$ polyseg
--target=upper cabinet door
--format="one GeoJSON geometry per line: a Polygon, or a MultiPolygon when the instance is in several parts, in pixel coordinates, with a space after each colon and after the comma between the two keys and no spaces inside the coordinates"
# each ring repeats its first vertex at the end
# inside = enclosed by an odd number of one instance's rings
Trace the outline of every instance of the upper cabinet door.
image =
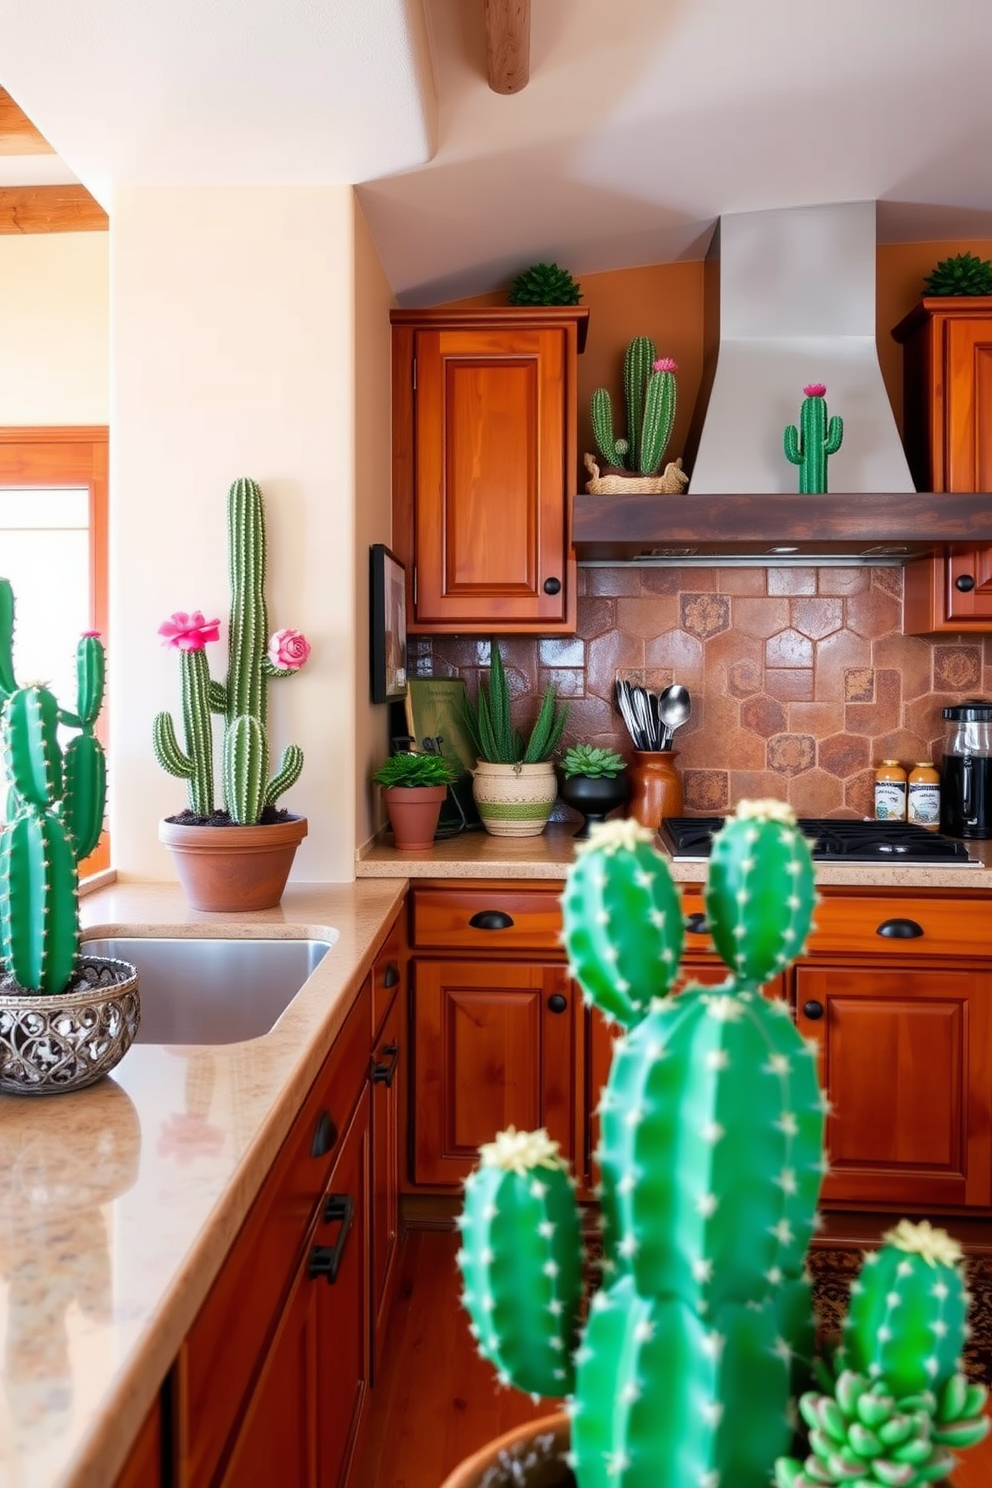
{"type": "Polygon", "coordinates": [[[497,311],[433,323],[426,311],[421,322],[395,328],[394,355],[405,371],[393,377],[400,404],[394,411],[394,550],[406,561],[410,583],[408,628],[437,633],[558,632],[574,629],[575,571],[571,551],[571,498],[575,467],[575,365],[578,311],[538,318],[497,311]],[[401,405],[410,397],[408,416],[401,405]]]}
{"type": "Polygon", "coordinates": [[[947,491],[992,492],[992,315],[948,319],[944,325],[945,375],[945,427],[946,487],[947,491]]]}

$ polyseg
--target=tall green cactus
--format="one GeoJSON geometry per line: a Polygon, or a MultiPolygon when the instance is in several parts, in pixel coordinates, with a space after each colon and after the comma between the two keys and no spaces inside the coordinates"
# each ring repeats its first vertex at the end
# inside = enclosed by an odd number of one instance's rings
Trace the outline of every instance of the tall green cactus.
{"type": "Polygon", "coordinates": [[[801,435],[794,425],[788,425],[784,432],[784,448],[787,459],[800,467],[800,494],[827,494],[827,457],[837,452],[841,445],[843,436],[843,421],[838,415],[831,416],[828,423],[825,398],[826,388],[823,384],[811,384],[803,388],[805,396],[800,415],[801,435]]]}
{"type": "Polygon", "coordinates": [[[654,474],[659,468],[673,427],[676,408],[676,362],[671,358],[658,358],[653,341],[646,337],[634,337],[628,345],[624,356],[623,375],[626,410],[626,437],[614,437],[612,404],[608,390],[600,388],[594,392],[591,404],[591,418],[594,437],[601,455],[610,465],[646,475],[654,474]]]}
{"type": "MultiPolygon", "coordinates": [[[[572,1462],[580,1488],[766,1488],[777,1470],[782,1488],[851,1480],[849,1445],[867,1440],[858,1422],[847,1423],[843,1451],[827,1447],[830,1462],[843,1461],[848,1477],[835,1479],[784,1456],[792,1441],[791,1401],[810,1382],[814,1333],[810,1283],[804,1265],[825,1165],[822,1150],[826,1104],[817,1082],[815,1048],[800,1037],[786,1003],[759,990],[804,949],[815,901],[811,852],[789,808],[778,802],[743,802],[715,839],[705,893],[708,925],[730,976],[719,986],[675,985],[684,929],[677,891],[652,833],[632,821],[597,824],[570,867],[563,897],[564,943],[584,997],[623,1027],[599,1109],[604,1286],[594,1295],[578,1349],[568,1361],[576,1331],[577,1207],[547,1133],[504,1133],[483,1150],[482,1167],[467,1181],[459,1259],[474,1336],[504,1382],[569,1399],[572,1462]]],[[[973,1439],[975,1394],[962,1394],[949,1354],[960,1347],[960,1307],[951,1281],[942,1313],[931,1300],[924,1331],[922,1282],[882,1257],[878,1272],[890,1312],[893,1275],[905,1292],[907,1337],[886,1347],[884,1318],[868,1293],[845,1339],[845,1356],[876,1383],[893,1356],[901,1361],[900,1385],[945,1381],[940,1397],[929,1395],[923,1426],[903,1397],[876,1455],[895,1453],[896,1476],[859,1479],[856,1488],[917,1482],[901,1476],[903,1457],[921,1460],[921,1441],[964,1444],[973,1439]],[[927,1362],[946,1322],[949,1331],[936,1368],[927,1362]]],[[[834,1404],[809,1410],[839,1421],[834,1404]]]]}
{"type": "Polygon", "coordinates": [[[266,544],[261,490],[255,481],[242,477],[230,486],[227,511],[228,562],[231,591],[226,682],[211,681],[203,649],[206,643],[218,638],[218,621],[206,621],[201,612],[177,612],[159,628],[166,644],[180,650],[185,748],[179,747],[170,714],[160,712],[153,724],[153,745],[157,759],[168,773],[188,780],[189,808],[196,816],[210,817],[215,809],[210,711],[224,714],[222,773],[225,806],[232,822],[253,825],[300,776],[304,753],[297,745],[286,746],[275,773],[269,779],[269,751],[267,727],[267,685],[269,678],[292,676],[306,660],[310,647],[300,632],[282,630],[269,639],[264,589],[266,544]]]}
{"type": "Polygon", "coordinates": [[[50,690],[40,685],[17,687],[12,664],[14,601],[10,582],[0,578],[0,722],[9,822],[0,832],[0,964],[25,991],[49,994],[63,992],[71,982],[79,952],[78,863],[94,849],[102,831],[106,794],[106,767],[103,749],[94,732],[104,691],[104,649],[95,633],[84,634],[76,648],[76,709],[62,710],[50,690]],[[78,729],[63,753],[58,736],[60,726],[78,729]]]}

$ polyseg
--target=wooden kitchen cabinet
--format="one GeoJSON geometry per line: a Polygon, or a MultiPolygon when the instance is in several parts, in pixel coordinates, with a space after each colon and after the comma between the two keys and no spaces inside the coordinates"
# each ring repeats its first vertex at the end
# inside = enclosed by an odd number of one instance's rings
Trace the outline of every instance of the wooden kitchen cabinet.
{"type": "Polygon", "coordinates": [[[827,891],[816,913],[817,927],[810,939],[810,955],[794,971],[798,1028],[819,1045],[821,1078],[831,1102],[826,1141],[832,1169],[822,1190],[825,1206],[838,1208],[903,1209],[915,1214],[987,1212],[992,1208],[992,934],[987,900],[933,893],[847,895],[827,891]]]}
{"type": "Polygon", "coordinates": [[[574,631],[576,607],[575,565],[571,550],[571,501],[577,469],[576,357],[583,347],[589,311],[571,307],[393,311],[393,549],[407,569],[407,630],[424,633],[565,633],[574,631]]]}
{"type": "MultiPolygon", "coordinates": [[[[891,332],[904,348],[904,444],[916,487],[921,491],[992,492],[992,297],[924,298],[891,332]]],[[[992,549],[981,547],[945,558],[919,560],[906,566],[903,628],[906,633],[992,632],[992,549]]]]}
{"type": "Polygon", "coordinates": [[[402,993],[398,983],[374,1047],[371,1074],[372,1125],[371,1200],[372,1214],[371,1267],[373,1344],[373,1378],[378,1371],[384,1349],[386,1328],[395,1292],[398,1273],[395,1265],[399,1235],[399,1208],[401,1141],[406,1128],[402,1119],[406,1098],[406,1054],[407,1004],[404,981],[402,993]]]}
{"type": "Polygon", "coordinates": [[[114,1488],[159,1488],[163,1484],[164,1440],[161,1400],[158,1397],[145,1419],[133,1444],[127,1460],[114,1484],[114,1488]]]}

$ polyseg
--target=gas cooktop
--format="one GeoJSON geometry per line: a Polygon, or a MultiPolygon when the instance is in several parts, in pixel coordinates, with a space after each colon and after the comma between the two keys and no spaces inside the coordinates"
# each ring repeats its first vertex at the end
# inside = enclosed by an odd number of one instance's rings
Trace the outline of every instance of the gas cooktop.
{"type": "MultiPolygon", "coordinates": [[[[980,861],[970,855],[964,843],[917,824],[869,820],[800,818],[797,824],[811,841],[813,859],[819,861],[844,861],[896,866],[922,865],[980,867],[980,861]]],[[[677,817],[664,820],[659,832],[674,861],[704,861],[709,855],[712,835],[723,825],[723,817],[677,817]]]]}

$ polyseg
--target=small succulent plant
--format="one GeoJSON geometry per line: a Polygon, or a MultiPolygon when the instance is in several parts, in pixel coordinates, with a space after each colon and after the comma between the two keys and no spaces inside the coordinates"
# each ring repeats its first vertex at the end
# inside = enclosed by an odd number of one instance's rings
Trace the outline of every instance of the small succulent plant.
{"type": "Polygon", "coordinates": [[[164,644],[180,652],[184,749],[177,741],[171,715],[161,711],[153,722],[153,746],[158,762],[168,773],[187,780],[189,808],[195,817],[208,821],[215,813],[211,712],[222,714],[225,720],[222,751],[223,796],[229,820],[240,825],[254,825],[297,780],[303,768],[303,751],[296,745],[287,746],[271,778],[267,720],[267,680],[294,675],[307,659],[311,646],[300,632],[283,628],[269,637],[265,596],[265,534],[261,491],[255,481],[243,477],[232,484],[228,496],[228,564],[232,590],[228,642],[228,670],[224,683],[210,678],[204,647],[219,638],[219,619],[207,620],[201,612],[176,612],[158,628],[164,644]]]}
{"type": "Polygon", "coordinates": [[[610,392],[605,388],[599,388],[592,394],[591,419],[594,438],[599,452],[608,464],[616,468],[645,475],[654,474],[660,467],[675,419],[677,363],[670,357],[658,357],[654,343],[649,337],[640,336],[632,339],[624,354],[623,374],[626,414],[626,436],[615,437],[610,392]]]}
{"type": "Polygon", "coordinates": [[[388,757],[372,776],[372,782],[384,788],[413,788],[450,784],[456,777],[456,771],[447,759],[438,754],[414,752],[398,752],[388,757]]]}
{"type": "Polygon", "coordinates": [[[924,292],[930,296],[977,296],[992,295],[992,261],[980,259],[969,252],[964,252],[939,261],[924,282],[924,292]]]}
{"type": "Polygon", "coordinates": [[[462,708],[461,719],[479,760],[496,764],[533,764],[549,760],[560,741],[568,715],[567,705],[557,703],[554,687],[549,684],[544,693],[537,719],[526,741],[521,733],[512,723],[510,691],[498,644],[494,639],[490,646],[489,684],[480,678],[475,704],[466,698],[462,708]]]}
{"type": "Polygon", "coordinates": [[[6,825],[0,832],[0,972],[6,971],[25,992],[59,995],[71,986],[79,954],[78,863],[94,849],[102,830],[106,797],[106,767],[103,749],[94,731],[104,693],[104,650],[96,632],[84,633],[76,648],[76,697],[74,710],[61,707],[52,692],[41,684],[18,686],[14,675],[12,653],[15,607],[11,583],[0,577],[0,725],[6,781],[6,825]],[[77,731],[63,749],[58,733],[66,727],[77,731]]]}
{"type": "Polygon", "coordinates": [[[577,305],[582,297],[580,287],[569,272],[556,264],[542,262],[534,265],[516,276],[509,291],[508,304],[518,306],[563,306],[577,305]]]}
{"type": "Polygon", "coordinates": [[[601,747],[585,744],[577,744],[569,748],[562,757],[561,764],[562,771],[566,780],[581,775],[591,779],[606,778],[614,778],[627,768],[626,762],[620,754],[615,751],[601,747]]]}

